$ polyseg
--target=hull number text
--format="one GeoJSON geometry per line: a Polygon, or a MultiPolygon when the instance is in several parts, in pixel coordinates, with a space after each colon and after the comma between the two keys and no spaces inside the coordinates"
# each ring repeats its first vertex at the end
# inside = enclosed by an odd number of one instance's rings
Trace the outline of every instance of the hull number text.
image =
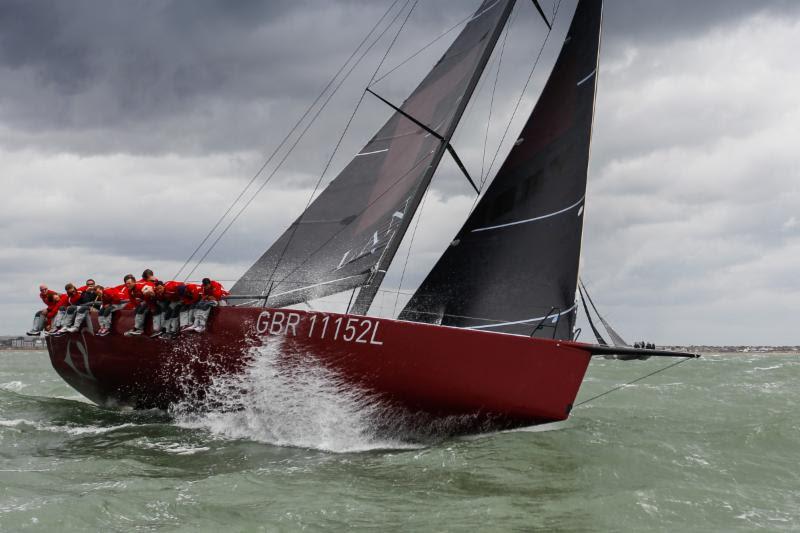
{"type": "Polygon", "coordinates": [[[362,344],[383,345],[378,333],[380,322],[371,318],[342,316],[334,317],[322,314],[309,313],[304,315],[299,313],[278,311],[264,311],[259,314],[256,325],[258,335],[280,335],[296,337],[303,335],[314,339],[350,342],[362,344]]]}

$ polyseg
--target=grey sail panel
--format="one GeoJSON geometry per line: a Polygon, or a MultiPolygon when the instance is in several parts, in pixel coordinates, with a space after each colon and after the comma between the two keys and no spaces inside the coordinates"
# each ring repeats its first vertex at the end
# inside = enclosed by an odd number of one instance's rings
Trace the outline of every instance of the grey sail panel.
{"type": "MultiPolygon", "coordinates": [[[[599,312],[584,283],[580,280],[579,282],[582,289],[582,296],[584,293],[594,311],[608,333],[613,345],[619,347],[631,347],[611,326],[599,312]]],[[[588,315],[588,308],[587,310],[587,317],[588,315]]]]}
{"type": "Polygon", "coordinates": [[[610,325],[601,315],[597,315],[607,331],[611,339],[614,346],[619,347],[631,347],[631,345],[626,342],[610,325]]]}
{"type": "MultiPolygon", "coordinates": [[[[400,113],[394,113],[380,130],[300,216],[258,260],[231,289],[235,295],[270,295],[266,305],[275,306],[290,305],[360,286],[373,278],[379,258],[386,259],[394,241],[401,238],[443,153],[442,141],[424,130],[400,113]]],[[[513,5],[513,0],[485,0],[444,55],[399,109],[437,132],[452,132],[463,110],[462,102],[469,99],[475,80],[481,72],[513,5]]]]}
{"type": "Polygon", "coordinates": [[[401,319],[510,333],[571,339],[576,313],[575,302],[594,102],[602,9],[602,0],[580,0],[560,53],[536,106],[505,162],[466,222],[400,315],[401,319]]]}

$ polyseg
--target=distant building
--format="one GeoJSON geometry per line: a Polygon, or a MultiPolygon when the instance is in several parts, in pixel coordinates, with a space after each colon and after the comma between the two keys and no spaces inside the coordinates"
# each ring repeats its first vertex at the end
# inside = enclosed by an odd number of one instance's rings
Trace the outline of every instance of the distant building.
{"type": "Polygon", "coordinates": [[[10,348],[15,349],[45,349],[45,343],[42,338],[34,338],[18,337],[10,339],[10,348]]]}

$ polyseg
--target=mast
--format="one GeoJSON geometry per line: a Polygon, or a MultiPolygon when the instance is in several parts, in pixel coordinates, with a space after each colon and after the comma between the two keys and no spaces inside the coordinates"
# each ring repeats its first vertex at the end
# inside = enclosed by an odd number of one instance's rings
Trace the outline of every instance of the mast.
{"type": "MultiPolygon", "coordinates": [[[[499,22],[489,37],[489,41],[484,49],[474,73],[455,112],[454,118],[445,132],[441,134],[440,143],[425,176],[419,184],[409,203],[410,208],[412,213],[416,211],[446,150],[451,150],[450,141],[470,100],[515,4],[515,0],[510,0],[505,7],[499,22]]],[[[378,291],[390,264],[393,259],[412,220],[414,216],[403,216],[400,227],[384,250],[374,268],[371,277],[361,288],[349,312],[353,314],[366,314],[378,291]]],[[[450,151],[462,170],[463,166],[454,151],[450,151]]]]}

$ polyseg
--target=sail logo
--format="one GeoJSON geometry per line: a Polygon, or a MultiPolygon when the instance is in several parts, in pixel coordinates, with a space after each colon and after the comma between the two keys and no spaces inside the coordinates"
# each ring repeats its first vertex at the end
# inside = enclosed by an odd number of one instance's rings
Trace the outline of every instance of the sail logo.
{"type": "Polygon", "coordinates": [[[91,370],[89,362],[88,351],[83,335],[81,335],[81,340],[76,340],[70,339],[67,344],[66,353],[64,361],[73,371],[77,375],[82,378],[94,381],[97,381],[91,370]],[[74,344],[81,356],[78,360],[79,365],[82,366],[82,369],[78,367],[72,353],[74,344]]]}
{"type": "Polygon", "coordinates": [[[406,199],[406,205],[403,211],[394,211],[389,218],[385,229],[380,228],[374,231],[372,235],[366,240],[362,246],[348,249],[343,255],[339,263],[334,270],[338,270],[366,256],[372,255],[378,250],[384,248],[390,242],[403,219],[405,208],[410,200],[406,199]]]}

